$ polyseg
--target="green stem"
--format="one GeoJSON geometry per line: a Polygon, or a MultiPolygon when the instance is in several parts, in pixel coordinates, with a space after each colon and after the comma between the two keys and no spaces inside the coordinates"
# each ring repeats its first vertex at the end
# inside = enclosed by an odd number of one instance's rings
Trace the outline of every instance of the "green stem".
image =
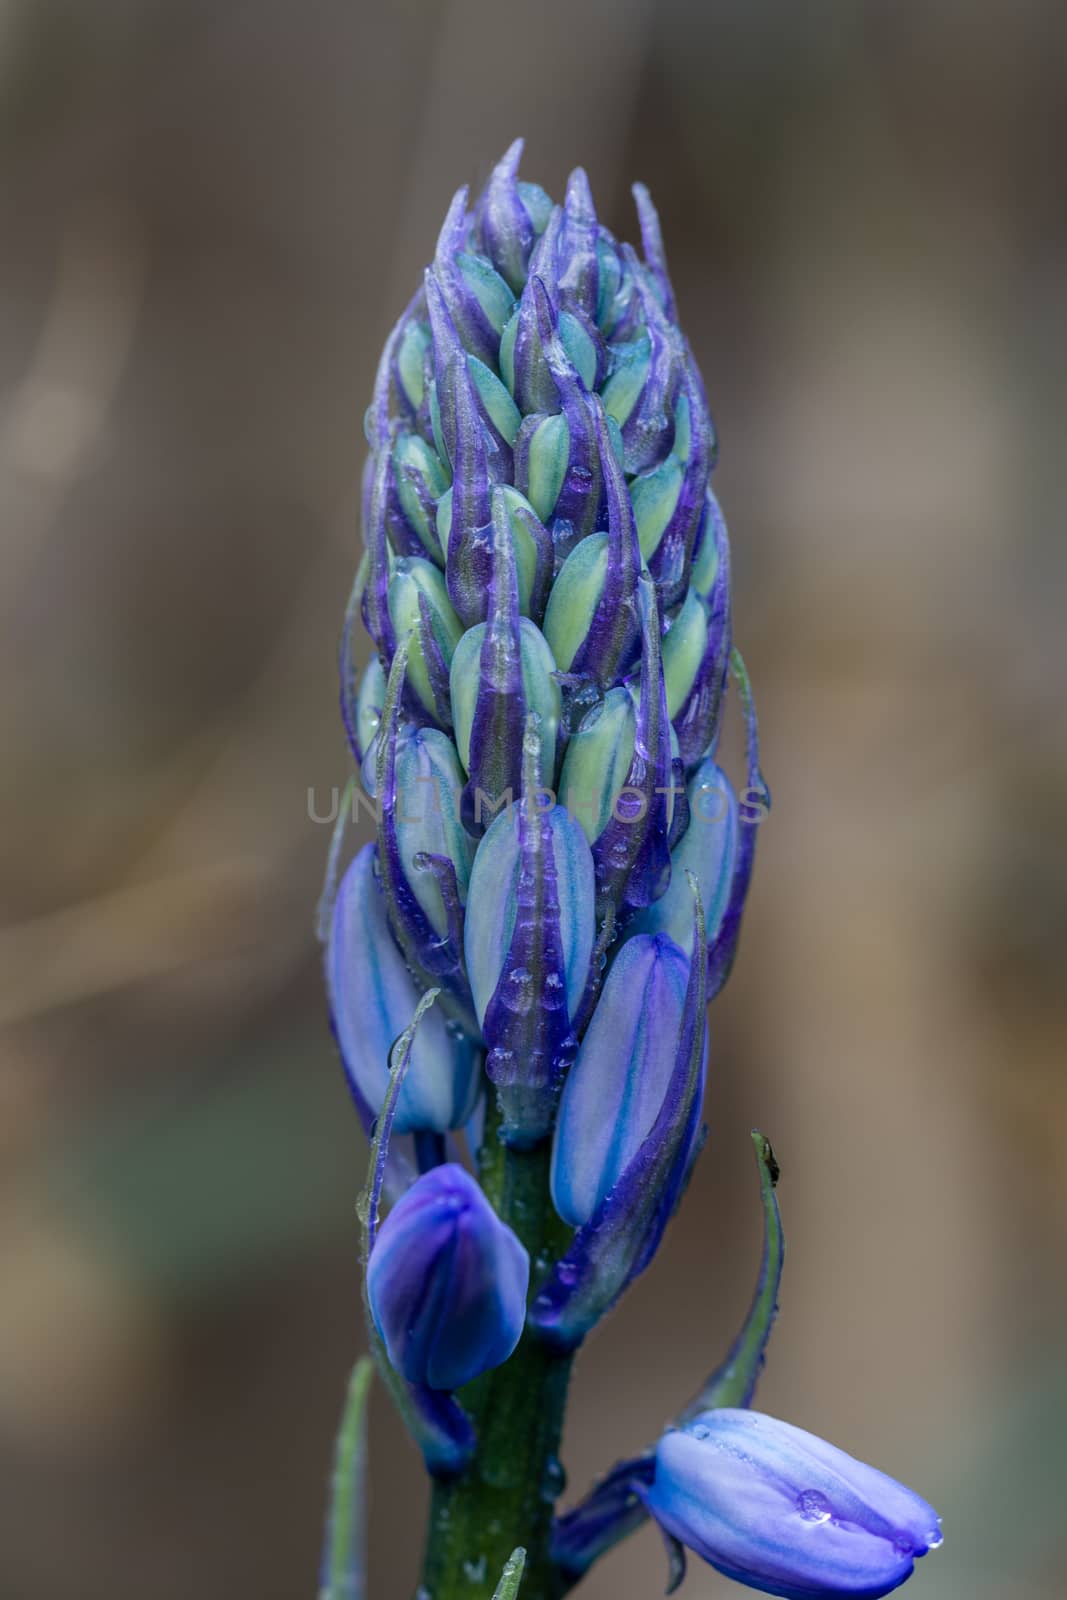
{"type": "MultiPolygon", "coordinates": [[[[509,1361],[474,1383],[460,1396],[479,1433],[476,1458],[461,1476],[434,1483],[424,1570],[418,1600],[487,1600],[512,1550],[521,1545],[528,1551],[521,1600],[556,1600],[564,1588],[548,1553],[554,1503],[564,1484],[558,1457],[572,1356],[554,1353],[527,1331],[509,1361]]],[[[481,1177],[483,1186],[502,1219],[509,1223],[529,1251],[534,1280],[563,1243],[548,1191],[549,1143],[528,1151],[509,1150],[499,1143],[495,1116],[485,1131],[481,1177]]]]}

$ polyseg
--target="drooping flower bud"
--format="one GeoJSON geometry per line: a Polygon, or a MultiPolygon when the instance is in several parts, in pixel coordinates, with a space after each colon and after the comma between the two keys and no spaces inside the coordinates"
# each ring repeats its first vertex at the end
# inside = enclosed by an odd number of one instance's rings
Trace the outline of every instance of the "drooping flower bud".
{"type": "MultiPolygon", "coordinates": [[[[681,1194],[697,1141],[705,1062],[706,963],[698,960],[688,962],[688,980],[674,1050],[674,1063],[652,1125],[616,1181],[600,1199],[591,1217],[579,1228],[567,1250],[532,1301],[528,1321],[546,1341],[562,1349],[574,1349],[629,1285],[650,1263],[681,1194]]],[[[704,946],[703,914],[695,879],[689,880],[694,899],[694,949],[704,946]]]]}
{"type": "Polygon", "coordinates": [[[410,1383],[452,1392],[509,1358],[522,1333],[529,1276],[529,1255],[511,1229],[499,1220],[474,1179],[457,1164],[444,1164],[422,1175],[400,1200],[379,1229],[366,1272],[370,1310],[393,1365],[410,1383]]]}
{"type": "Polygon", "coordinates": [[[559,1214],[574,1227],[587,1222],[637,1152],[659,1113],[675,1065],[690,964],[682,950],[667,936],[658,934],[630,937],[621,946],[602,989],[593,1017],[564,1087],[554,1135],[551,1181],[553,1201],[559,1214]]]}
{"type": "Polygon", "coordinates": [[[653,1482],[644,1494],[647,1507],[665,1530],[725,1575],[764,1592],[794,1600],[839,1596],[873,1600],[897,1588],[913,1573],[914,1561],[942,1543],[939,1519],[933,1509],[910,1489],[810,1433],[757,1412],[724,1408],[704,1412],[685,1427],[667,1432],[658,1443],[653,1482]]]}
{"type": "MultiPolygon", "coordinates": [[[[383,897],[375,876],[375,845],[366,845],[347,869],[336,898],[325,960],[333,1024],[350,1087],[367,1124],[380,1110],[388,1087],[390,1047],[411,1021],[419,995],[390,931],[383,897]]],[[[415,1038],[411,1062],[397,1106],[395,1129],[399,1133],[427,1130],[442,1132],[462,1125],[469,1118],[479,1087],[479,1059],[471,1041],[450,1030],[436,1008],[427,1014],[415,1038]]]]}

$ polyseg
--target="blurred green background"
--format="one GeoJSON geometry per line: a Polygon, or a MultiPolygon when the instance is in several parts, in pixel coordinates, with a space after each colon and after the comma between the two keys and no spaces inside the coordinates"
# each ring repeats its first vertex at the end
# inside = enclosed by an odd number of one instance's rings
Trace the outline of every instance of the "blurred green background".
{"type": "MultiPolygon", "coordinates": [[[[915,1600],[1062,1600],[1065,1567],[1067,1110],[1067,783],[1063,425],[1067,392],[1067,12],[1055,1],[544,0],[535,8],[483,1],[0,0],[0,585],[0,660],[0,1592],[5,1600],[288,1600],[314,1592],[323,1486],[347,1371],[362,1342],[354,1207],[365,1155],[327,1032],[312,919],[328,839],[307,813],[347,771],[335,691],[335,641],[355,562],[362,420],[380,342],[412,291],[454,187],[478,181],[517,131],[528,136],[525,172],[559,194],[570,165],[586,164],[605,221],[633,238],[629,181],[650,183],[663,217],[675,283],[721,431],[717,486],[734,535],[737,631],[755,682],[775,810],[764,831],[737,972],[713,1012],[709,1147],[661,1257],[580,1361],[565,1448],[572,1489],[653,1434],[719,1355],[745,1305],[759,1241],[749,1126],[775,1139],[791,1253],[762,1404],[910,1481],[944,1511],[947,1544],[914,1580],[915,1600]]],[[[372,1405],[372,1600],[399,1600],[413,1588],[425,1492],[416,1460],[379,1392],[372,1405]]],[[[588,1600],[647,1600],[663,1591],[663,1552],[647,1530],[594,1573],[588,1600]]],[[[728,1584],[694,1566],[686,1594],[722,1600],[728,1584]]]]}

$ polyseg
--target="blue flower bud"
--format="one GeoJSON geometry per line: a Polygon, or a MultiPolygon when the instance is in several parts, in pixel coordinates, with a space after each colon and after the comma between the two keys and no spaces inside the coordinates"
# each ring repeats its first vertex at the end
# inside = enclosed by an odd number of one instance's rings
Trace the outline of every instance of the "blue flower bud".
{"type": "Polygon", "coordinates": [[[649,1132],[659,1112],[675,1067],[690,964],[680,947],[664,934],[629,937],[621,946],[604,983],[596,1008],[564,1087],[555,1130],[551,1174],[552,1197],[558,1214],[575,1227],[588,1221],[605,1195],[612,1189],[649,1132]]]}
{"type": "Polygon", "coordinates": [[[561,670],[588,676],[606,687],[632,664],[639,638],[638,582],[642,564],[634,514],[622,468],[616,457],[603,406],[595,397],[591,403],[592,419],[604,480],[607,508],[607,534],[592,534],[572,549],[554,585],[545,614],[545,632],[561,670]]]}
{"type": "Polygon", "coordinates": [[[631,188],[637,207],[645,264],[656,284],[661,304],[667,316],[673,320],[675,316],[675,299],[668,271],[659,218],[646,185],[636,182],[631,188]]]}
{"type": "Polygon", "coordinates": [[[595,318],[598,301],[599,258],[597,249],[598,226],[594,202],[587,175],[582,168],[577,168],[568,178],[559,250],[559,277],[558,290],[561,303],[570,306],[591,324],[595,318]]]}
{"type": "Polygon", "coordinates": [[[667,701],[667,714],[673,720],[685,704],[695,684],[706,650],[708,635],[707,613],[703,601],[690,589],[680,610],[673,619],[662,641],[662,659],[667,701]]]}
{"type": "Polygon", "coordinates": [[[694,873],[705,910],[707,939],[710,945],[718,935],[729,902],[738,850],[739,824],[737,800],[727,775],[709,758],[698,767],[687,788],[689,824],[671,855],[671,882],[663,895],[637,915],[630,929],[646,933],[665,933],[690,956],[693,936],[692,898],[686,872],[694,873]]]}
{"type": "Polygon", "coordinates": [[[538,716],[541,745],[540,780],[547,788],[552,781],[561,708],[560,690],[555,678],[556,662],[543,633],[525,616],[518,618],[517,684],[500,688],[491,679],[491,667],[486,655],[487,642],[494,643],[490,624],[479,624],[465,632],[453,657],[450,682],[452,712],[459,755],[472,780],[471,819],[477,831],[481,831],[508,797],[518,798],[517,771],[521,764],[521,716],[532,712],[538,716]],[[520,732],[508,735],[517,741],[498,749],[487,749],[485,740],[474,740],[480,700],[485,707],[490,698],[524,707],[518,724],[520,732]],[[479,782],[482,752],[495,756],[503,775],[505,767],[512,772],[512,783],[494,778],[479,782]]]}
{"type": "MultiPolygon", "coordinates": [[[[465,929],[466,960],[474,1005],[489,1052],[485,1067],[497,1090],[506,1142],[529,1145],[548,1134],[560,1084],[577,1047],[571,1024],[587,982],[594,937],[594,875],[592,857],[583,832],[561,806],[540,810],[534,785],[526,781],[523,800],[500,815],[485,834],[474,859],[465,929]]],[[[525,746],[525,771],[532,774],[537,757],[536,735],[528,728],[525,746]]]]}
{"type": "Polygon", "coordinates": [[[443,574],[434,563],[421,557],[403,557],[396,563],[389,583],[387,603],[396,638],[412,635],[407,665],[407,690],[416,697],[417,708],[434,718],[446,730],[452,726],[448,679],[452,657],[463,630],[449,599],[443,574]]]}
{"type": "Polygon", "coordinates": [[[404,433],[399,436],[394,447],[394,466],[398,502],[407,522],[417,536],[426,554],[439,565],[443,564],[443,551],[436,525],[436,506],[449,487],[449,475],[439,456],[428,442],[415,433],[404,433]]]}
{"type": "Polygon", "coordinates": [[[873,1600],[894,1590],[912,1574],[914,1561],[941,1543],[940,1521],[933,1509],[911,1490],[814,1435],[760,1413],[723,1408],[704,1412],[684,1428],[665,1433],[657,1448],[654,1480],[644,1496],[649,1510],[666,1531],[727,1576],[759,1590],[791,1600],[828,1600],[835,1596],[873,1600]]]}
{"type": "Polygon", "coordinates": [[[355,708],[356,756],[361,761],[369,753],[380,724],[385,693],[385,676],[379,658],[375,655],[367,665],[360,679],[355,708]]]}
{"type": "MultiPolygon", "coordinates": [[[[465,249],[470,220],[467,209],[468,191],[466,185],[456,193],[442,226],[433,263],[433,274],[452,323],[467,352],[490,364],[495,364],[499,341],[499,333],[468,276],[463,272],[465,249]]],[[[505,294],[511,298],[506,285],[500,280],[505,294]]],[[[433,334],[436,342],[438,336],[436,326],[433,334]]]]}
{"type": "Polygon", "coordinates": [[[559,801],[580,824],[590,844],[595,843],[607,826],[628,776],[633,758],[637,720],[634,696],[628,688],[612,688],[604,698],[588,712],[567,745],[559,783],[559,801]]]}
{"type": "Polygon", "coordinates": [[[461,824],[459,806],[464,777],[451,739],[433,728],[413,728],[398,740],[395,774],[398,802],[394,818],[396,842],[406,881],[435,932],[444,937],[450,930],[450,908],[443,897],[441,883],[428,864],[434,858],[452,863],[456,894],[461,905],[465,903],[474,850],[473,842],[461,824]]]}
{"type": "Polygon", "coordinates": [[[399,1201],[380,1228],[367,1266],[367,1290],[371,1313],[394,1367],[412,1384],[452,1392],[508,1359],[523,1330],[530,1267],[528,1254],[512,1230],[499,1220],[477,1183],[457,1164],[444,1164],[422,1175],[399,1201]]]}
{"type": "Polygon", "coordinates": [[[646,273],[638,264],[631,248],[624,245],[623,252],[630,264],[645,320],[647,348],[630,369],[631,384],[639,379],[640,386],[630,402],[628,394],[625,418],[609,403],[605,389],[605,405],[620,423],[624,445],[624,462],[627,473],[642,473],[663,460],[672,447],[675,429],[675,408],[682,382],[683,366],[681,342],[666,317],[646,273]]]}
{"type": "Polygon", "coordinates": [[[689,766],[715,747],[719,732],[727,687],[732,636],[730,581],[730,550],[725,524],[720,515],[706,531],[705,539],[714,543],[714,568],[708,573],[709,589],[698,598],[695,590],[690,590],[690,600],[702,606],[705,612],[706,627],[702,657],[684,699],[672,716],[683,760],[689,766]]]}
{"type": "Polygon", "coordinates": [[[536,237],[534,222],[521,193],[517,175],[524,140],[516,139],[492,171],[480,212],[480,233],[487,255],[493,266],[515,293],[521,292],[526,280],[530,256],[536,237]]]}
{"type": "MultiPolygon", "coordinates": [[[[412,1020],[419,995],[389,928],[384,899],[375,877],[375,847],[367,844],[348,867],[336,897],[325,962],[333,1024],[350,1087],[366,1122],[378,1115],[388,1086],[390,1047],[412,1020]]],[[[401,1091],[394,1127],[397,1134],[425,1129],[440,1132],[461,1126],[470,1114],[479,1087],[478,1054],[471,1042],[448,1028],[441,1012],[435,1007],[426,1014],[414,1039],[411,1063],[401,1091]]]]}
{"type": "MultiPolygon", "coordinates": [[[[698,1129],[706,1056],[705,1016],[706,962],[699,960],[688,962],[688,980],[678,1030],[674,1037],[674,1065],[652,1125],[620,1175],[598,1202],[592,1216],[578,1228],[567,1250],[534,1296],[529,1315],[530,1324],[546,1341],[561,1349],[574,1349],[653,1258],[665,1228],[678,1203],[699,1139],[698,1129]]],[[[694,880],[694,948],[704,948],[703,912],[694,880]]]]}

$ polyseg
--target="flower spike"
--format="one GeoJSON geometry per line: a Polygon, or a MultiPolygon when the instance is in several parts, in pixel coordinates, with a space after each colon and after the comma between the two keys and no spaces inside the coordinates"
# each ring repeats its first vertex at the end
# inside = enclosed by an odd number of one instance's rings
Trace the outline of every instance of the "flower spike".
{"type": "MultiPolygon", "coordinates": [[[[519,174],[521,139],[497,161],[478,200],[456,192],[422,283],[385,344],[364,426],[370,454],[361,485],[363,555],[348,604],[339,657],[342,719],[356,768],[343,805],[373,799],[378,835],[344,870],[345,819],[334,830],[320,912],[333,1029],[373,1158],[363,1201],[364,1289],[372,1351],[437,1485],[420,1594],[501,1600],[564,1594],[602,1553],[652,1515],[667,1547],[671,1589],[682,1580],[686,1548],[747,1584],[785,1597],[873,1599],[903,1581],[940,1535],[926,1503],[822,1441],[748,1411],[774,1317],[784,1249],[769,1144],[756,1134],[765,1239],[755,1298],[731,1352],[656,1446],[619,1463],[576,1508],[552,1520],[564,1473],[558,1458],[570,1355],[653,1258],[705,1143],[706,1001],[718,994],[734,960],[760,823],[768,810],[750,682],[732,641],[730,540],[710,479],[718,448],[702,377],[679,321],[658,217],[646,188],[634,186],[643,259],[600,222],[585,171],[573,170],[561,205],[519,174]],[[736,791],[717,758],[732,665],[746,724],[746,774],[736,791]],[[355,619],[370,632],[374,651],[357,681],[355,619]]],[[[336,1517],[324,1584],[360,1583],[336,1517]]]]}

